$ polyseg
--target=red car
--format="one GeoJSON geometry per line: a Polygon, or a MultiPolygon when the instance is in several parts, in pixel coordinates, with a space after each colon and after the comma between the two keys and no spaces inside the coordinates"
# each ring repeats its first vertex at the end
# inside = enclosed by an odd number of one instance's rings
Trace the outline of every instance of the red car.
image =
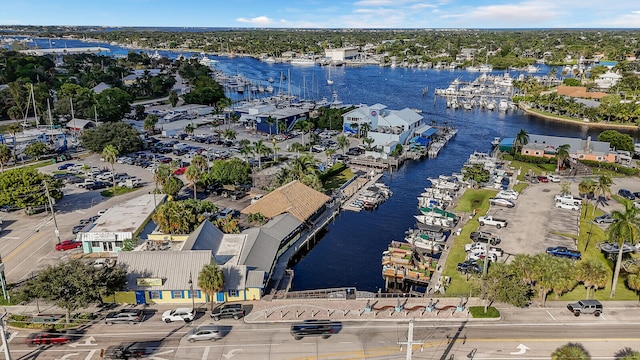
{"type": "Polygon", "coordinates": [[[67,343],[71,341],[71,338],[67,334],[59,332],[53,331],[51,332],[47,332],[33,333],[29,335],[25,341],[26,344],[31,345],[37,345],[58,344],[62,345],[67,343]]]}
{"type": "Polygon", "coordinates": [[[541,182],[545,183],[549,182],[549,179],[545,176],[538,176],[537,179],[541,182]]]}
{"type": "Polygon", "coordinates": [[[55,246],[56,250],[58,251],[62,251],[74,249],[78,248],[82,246],[82,242],[80,242],[73,240],[65,240],[55,246]]]}
{"type": "Polygon", "coordinates": [[[187,168],[186,167],[183,167],[176,169],[173,174],[176,175],[183,175],[186,171],[187,168]]]}

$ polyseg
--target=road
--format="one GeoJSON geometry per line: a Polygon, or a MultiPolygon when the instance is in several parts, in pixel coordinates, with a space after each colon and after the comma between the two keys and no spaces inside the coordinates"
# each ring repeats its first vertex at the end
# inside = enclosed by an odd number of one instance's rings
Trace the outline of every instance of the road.
{"type": "MultiPolygon", "coordinates": [[[[328,339],[311,337],[296,341],[289,333],[290,323],[248,324],[241,321],[223,320],[217,323],[223,330],[224,338],[215,342],[189,343],[181,338],[191,327],[213,322],[204,314],[191,325],[162,323],[160,314],[156,313],[139,325],[118,325],[108,326],[100,322],[86,329],[84,336],[76,342],[61,346],[32,348],[23,344],[29,330],[11,332],[10,348],[14,359],[74,359],[99,360],[100,350],[112,345],[135,341],[145,345],[150,351],[149,359],[289,359],[406,359],[406,347],[401,348],[398,342],[407,342],[408,318],[406,322],[342,322],[338,328],[338,332],[328,339]]],[[[504,317],[503,321],[437,322],[417,322],[414,327],[413,340],[424,344],[413,344],[413,359],[494,359],[498,360],[517,359],[547,359],[553,350],[570,342],[578,342],[586,348],[594,359],[614,359],[615,352],[626,347],[637,348],[637,334],[640,330],[640,316],[630,315],[627,310],[638,312],[632,307],[612,309],[599,318],[584,315],[577,318],[561,306],[541,309],[503,309],[504,317]]]]}

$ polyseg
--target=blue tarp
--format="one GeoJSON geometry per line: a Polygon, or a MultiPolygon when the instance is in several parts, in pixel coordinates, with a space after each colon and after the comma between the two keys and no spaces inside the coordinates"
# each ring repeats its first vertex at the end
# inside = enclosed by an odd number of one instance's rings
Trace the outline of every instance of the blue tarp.
{"type": "Polygon", "coordinates": [[[424,146],[428,145],[430,141],[428,138],[421,137],[416,140],[417,145],[418,144],[424,146]]]}

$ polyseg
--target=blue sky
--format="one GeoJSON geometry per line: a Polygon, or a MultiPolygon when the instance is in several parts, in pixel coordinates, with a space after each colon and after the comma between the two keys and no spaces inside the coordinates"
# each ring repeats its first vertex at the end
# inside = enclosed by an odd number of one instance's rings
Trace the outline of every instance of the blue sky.
{"type": "Polygon", "coordinates": [[[200,0],[177,1],[171,0],[6,0],[0,8],[0,25],[82,25],[127,26],[223,27],[318,28],[612,28],[640,28],[640,0],[530,0],[520,1],[498,0],[271,0],[200,0]]]}

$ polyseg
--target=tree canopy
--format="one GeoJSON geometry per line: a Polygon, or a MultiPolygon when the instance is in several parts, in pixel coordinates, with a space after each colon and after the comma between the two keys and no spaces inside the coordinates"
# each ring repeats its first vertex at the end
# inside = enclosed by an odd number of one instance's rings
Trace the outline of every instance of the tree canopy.
{"type": "Polygon", "coordinates": [[[598,135],[598,141],[609,142],[612,149],[634,152],[634,141],[632,137],[627,134],[623,134],[615,130],[605,130],[598,135]]]}
{"type": "Polygon", "coordinates": [[[59,190],[64,186],[61,182],[53,179],[50,175],[44,174],[31,167],[22,167],[8,170],[0,173],[0,205],[12,205],[22,208],[30,206],[36,206],[48,204],[49,200],[47,199],[44,187],[44,182],[46,181],[51,196],[57,200],[62,198],[63,193],[59,190]]]}
{"type": "Polygon", "coordinates": [[[88,129],[81,135],[82,142],[84,147],[94,152],[101,153],[104,148],[108,145],[112,145],[117,149],[119,154],[123,154],[139,150],[141,149],[143,143],[139,133],[134,127],[122,122],[116,122],[114,123],[103,123],[94,128],[88,129]]]}
{"type": "Polygon", "coordinates": [[[151,217],[163,233],[172,234],[188,234],[195,230],[205,218],[202,214],[207,213],[217,213],[217,206],[209,201],[203,200],[188,199],[179,201],[169,201],[159,206],[156,213],[151,217]]]}
{"type": "Polygon", "coordinates": [[[250,182],[251,167],[248,163],[239,159],[234,158],[227,160],[219,160],[215,161],[209,171],[203,175],[201,179],[204,184],[210,184],[217,181],[223,184],[230,184],[237,185],[246,184],[250,182]]]}

